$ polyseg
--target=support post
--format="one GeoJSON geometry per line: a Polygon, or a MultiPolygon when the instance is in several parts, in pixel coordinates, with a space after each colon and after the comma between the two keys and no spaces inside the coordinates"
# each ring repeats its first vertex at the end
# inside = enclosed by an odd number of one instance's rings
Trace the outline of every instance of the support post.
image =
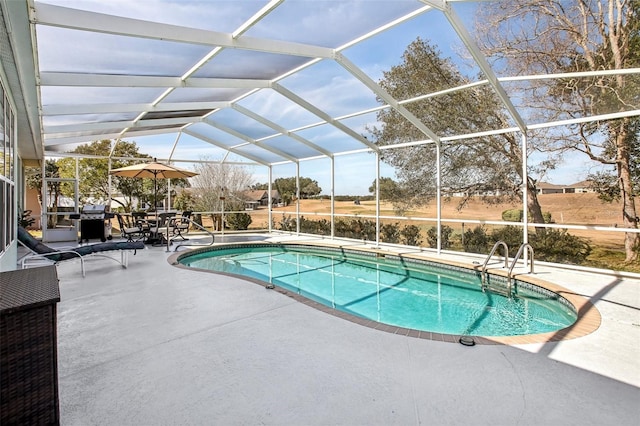
{"type": "Polygon", "coordinates": [[[440,150],[441,146],[441,142],[436,140],[436,181],[437,215],[437,253],[440,254],[442,245],[441,239],[442,235],[442,217],[441,194],[441,154],[440,150]]]}
{"type": "Polygon", "coordinates": [[[272,228],[272,209],[273,205],[272,192],[272,182],[273,178],[272,173],[272,166],[268,166],[268,201],[269,205],[268,206],[268,229],[269,233],[271,233],[273,229],[272,228]]]}
{"type": "Polygon", "coordinates": [[[296,235],[300,235],[300,165],[298,161],[296,164],[296,235]]]}
{"type": "Polygon", "coordinates": [[[335,239],[335,158],[331,156],[331,191],[330,195],[331,199],[330,198],[331,208],[331,239],[335,239]]]}
{"type": "MultiPolygon", "coordinates": [[[[525,133],[522,133],[521,143],[522,157],[522,165],[523,187],[522,191],[523,197],[523,244],[528,244],[528,181],[527,158],[527,138],[525,133]]],[[[524,258],[525,266],[528,261],[528,253],[525,249],[524,258]]]]}
{"type": "Polygon", "coordinates": [[[380,154],[378,150],[375,154],[376,154],[376,184],[375,188],[376,210],[376,246],[378,247],[380,244],[380,154]]]}

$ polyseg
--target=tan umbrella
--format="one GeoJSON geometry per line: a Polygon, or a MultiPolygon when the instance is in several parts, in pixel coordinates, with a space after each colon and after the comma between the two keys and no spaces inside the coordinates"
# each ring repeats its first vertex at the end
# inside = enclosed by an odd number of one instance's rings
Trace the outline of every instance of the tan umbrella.
{"type": "Polygon", "coordinates": [[[186,178],[196,176],[198,173],[183,169],[170,165],[158,162],[154,157],[152,162],[146,163],[142,163],[115,169],[111,170],[110,174],[118,176],[134,178],[154,178],[154,209],[156,212],[156,222],[157,220],[157,178],[186,178]]]}

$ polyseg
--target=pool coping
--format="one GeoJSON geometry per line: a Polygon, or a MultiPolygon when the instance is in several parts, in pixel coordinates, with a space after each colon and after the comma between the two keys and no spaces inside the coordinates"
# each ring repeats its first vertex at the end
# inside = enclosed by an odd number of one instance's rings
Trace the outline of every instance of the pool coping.
{"type": "MultiPolygon", "coordinates": [[[[356,316],[330,307],[285,289],[254,278],[241,275],[186,266],[180,263],[178,259],[191,254],[219,250],[227,247],[246,246],[272,246],[277,245],[288,246],[310,246],[318,248],[345,249],[350,251],[368,253],[384,256],[391,255],[414,261],[429,261],[481,273],[482,265],[465,263],[433,256],[423,252],[415,253],[399,253],[371,247],[359,247],[333,243],[308,241],[300,242],[254,242],[225,243],[204,248],[191,249],[171,254],[167,260],[172,266],[183,269],[233,277],[250,282],[279,293],[320,311],[372,329],[410,337],[453,343],[462,343],[468,345],[516,345],[555,342],[583,337],[592,333],[600,327],[602,320],[599,310],[588,299],[564,287],[529,274],[517,274],[517,280],[537,286],[560,295],[572,304],[577,314],[577,319],[573,324],[565,328],[551,332],[514,336],[468,336],[422,331],[389,325],[356,316]],[[463,343],[462,337],[473,339],[463,343]]],[[[487,268],[490,274],[507,278],[509,273],[503,269],[487,268]]]]}

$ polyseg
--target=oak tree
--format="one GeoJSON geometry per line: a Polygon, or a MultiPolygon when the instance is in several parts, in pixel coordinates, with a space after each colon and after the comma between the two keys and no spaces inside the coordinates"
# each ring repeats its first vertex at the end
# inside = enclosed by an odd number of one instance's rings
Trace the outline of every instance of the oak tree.
{"type": "MultiPolygon", "coordinates": [[[[545,223],[537,197],[534,179],[523,176],[521,138],[515,133],[502,133],[468,139],[458,142],[440,143],[441,184],[446,193],[463,195],[459,207],[463,207],[470,197],[478,195],[487,203],[496,203],[521,197],[523,180],[528,188],[528,206],[533,222],[545,223]]],[[[377,118],[380,125],[368,129],[375,143],[381,146],[407,143],[405,146],[381,150],[381,159],[394,167],[403,198],[404,208],[426,203],[436,195],[436,143],[412,144],[427,139],[423,133],[393,108],[378,111],[377,118]]],[[[478,85],[471,88],[423,98],[404,104],[408,110],[439,137],[477,133],[489,130],[508,128],[511,124],[502,104],[490,86],[478,85]]],[[[396,99],[402,101],[470,83],[470,79],[462,74],[451,60],[444,58],[437,48],[419,37],[407,47],[401,63],[384,72],[379,85],[396,99]]]]}
{"type": "MultiPolygon", "coordinates": [[[[509,73],[517,75],[546,74],[632,69],[640,67],[640,2],[633,0],[512,0],[485,4],[478,14],[477,34],[482,50],[493,60],[495,65],[508,68],[509,73]]],[[[634,181],[633,165],[638,162],[636,145],[640,136],[638,122],[640,118],[624,112],[640,109],[640,77],[639,73],[595,74],[590,75],[577,75],[561,79],[535,79],[522,86],[522,96],[526,98],[529,111],[541,122],[618,113],[620,118],[598,121],[586,121],[559,128],[553,128],[541,135],[556,153],[582,153],[592,160],[615,168],[616,192],[622,202],[622,217],[625,228],[638,228],[638,216],[635,202],[638,186],[634,181]]],[[[637,250],[639,238],[637,233],[629,232],[625,234],[626,262],[638,260],[637,250]]]]}

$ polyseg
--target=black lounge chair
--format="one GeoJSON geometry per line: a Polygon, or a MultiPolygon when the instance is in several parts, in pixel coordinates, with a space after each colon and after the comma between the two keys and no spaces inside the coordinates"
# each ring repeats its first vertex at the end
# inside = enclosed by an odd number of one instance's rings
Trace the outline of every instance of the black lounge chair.
{"type": "Polygon", "coordinates": [[[85,267],[84,265],[85,257],[92,255],[102,257],[113,260],[121,264],[123,268],[127,268],[128,264],[128,252],[133,250],[135,256],[137,249],[144,249],[146,245],[141,241],[125,242],[108,242],[61,249],[55,249],[44,244],[35,238],[27,231],[23,227],[18,227],[18,241],[32,253],[24,256],[20,261],[23,269],[26,268],[31,264],[40,264],[47,261],[52,262],[56,264],[65,260],[80,259],[83,278],[85,275],[85,267]],[[120,261],[112,257],[100,253],[120,250],[121,257],[120,261]]]}

